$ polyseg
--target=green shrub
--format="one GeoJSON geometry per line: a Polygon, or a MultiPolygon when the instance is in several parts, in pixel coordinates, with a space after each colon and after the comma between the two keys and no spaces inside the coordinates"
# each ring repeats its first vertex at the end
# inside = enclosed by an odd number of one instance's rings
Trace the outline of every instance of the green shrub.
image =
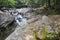
{"type": "Polygon", "coordinates": [[[16,1],[18,5],[16,6],[20,6],[25,5],[29,7],[37,7],[41,5],[42,4],[44,4],[45,0],[16,0],[16,1]]]}
{"type": "Polygon", "coordinates": [[[15,5],[15,0],[0,0],[0,8],[1,6],[4,7],[14,7],[15,5]]]}

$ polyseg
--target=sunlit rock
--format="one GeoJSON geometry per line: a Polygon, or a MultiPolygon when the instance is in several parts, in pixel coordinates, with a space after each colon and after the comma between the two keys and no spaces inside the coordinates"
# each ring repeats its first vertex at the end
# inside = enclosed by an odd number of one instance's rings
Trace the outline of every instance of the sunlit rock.
{"type": "Polygon", "coordinates": [[[32,8],[22,8],[20,9],[16,9],[16,11],[18,11],[20,13],[25,13],[33,11],[32,10],[32,8]]]}

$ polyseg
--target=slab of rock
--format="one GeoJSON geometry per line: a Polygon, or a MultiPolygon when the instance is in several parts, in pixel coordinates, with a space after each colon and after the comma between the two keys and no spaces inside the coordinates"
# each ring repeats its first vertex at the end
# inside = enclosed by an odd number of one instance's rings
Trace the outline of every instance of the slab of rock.
{"type": "Polygon", "coordinates": [[[2,12],[4,13],[0,13],[0,26],[1,24],[0,28],[1,26],[4,27],[5,27],[14,20],[14,17],[9,14],[9,12],[2,12]]]}
{"type": "Polygon", "coordinates": [[[16,11],[18,11],[20,13],[25,13],[33,11],[32,10],[32,8],[22,8],[20,9],[16,9],[16,11]]]}
{"type": "Polygon", "coordinates": [[[1,10],[0,15],[0,33],[1,37],[0,35],[0,40],[4,40],[9,34],[13,32],[16,26],[16,24],[14,22],[14,17],[10,15],[8,11],[6,12],[2,12],[1,10]]]}
{"type": "MultiPolygon", "coordinates": [[[[36,31],[38,34],[37,35],[40,39],[42,39],[42,29],[44,24],[46,24],[46,30],[47,30],[47,32],[53,32],[53,30],[52,27],[55,28],[56,25],[55,25],[55,21],[57,21],[57,20],[55,20],[54,16],[46,16],[46,15],[41,15],[34,12],[28,12],[28,13],[26,13],[27,12],[26,9],[23,10],[26,11],[26,12],[20,11],[20,12],[23,12],[24,13],[27,14],[27,16],[25,15],[28,19],[26,22],[21,23],[21,25],[19,25],[16,27],[15,31],[11,34],[5,40],[36,40],[36,38],[35,38],[35,33],[33,32],[33,30],[36,31]],[[30,15],[29,17],[28,15],[30,15]],[[28,13],[30,13],[28,14],[28,13]],[[54,20],[53,19],[54,19],[54,20]],[[52,30],[51,29],[52,29],[52,30]]],[[[19,10],[18,10],[19,11],[19,10]]],[[[56,15],[55,16],[56,16],[56,15]]]]}
{"type": "MultiPolygon", "coordinates": [[[[45,24],[47,24],[48,28],[51,28],[49,27],[51,23],[49,22],[54,20],[51,20],[48,16],[44,15],[42,16],[40,15],[38,16],[38,15],[34,17],[31,18],[31,20],[30,19],[26,21],[29,21],[29,23],[27,22],[25,24],[23,23],[21,25],[17,26],[17,27],[13,33],[4,40],[36,40],[35,36],[34,36],[33,30],[37,31],[37,33],[40,33],[40,34],[38,34],[40,38],[41,35],[40,35],[42,33],[41,30],[42,30],[42,26],[44,22],[45,24]],[[32,29],[34,29],[32,30],[32,29]],[[50,20],[50,21],[49,21],[50,20]]],[[[53,23],[53,22],[52,22],[53,23]]],[[[48,29],[47,30],[48,30],[48,29]]],[[[50,31],[50,30],[49,30],[50,31]]]]}

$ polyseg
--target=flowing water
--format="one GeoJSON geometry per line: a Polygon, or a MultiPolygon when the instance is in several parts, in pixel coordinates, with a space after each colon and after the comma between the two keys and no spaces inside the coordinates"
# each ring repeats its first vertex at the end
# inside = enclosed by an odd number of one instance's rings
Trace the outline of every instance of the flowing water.
{"type": "Polygon", "coordinates": [[[26,22],[27,19],[22,16],[21,14],[16,11],[11,11],[11,15],[15,17],[15,20],[18,25],[22,25],[21,24],[26,22]]]}

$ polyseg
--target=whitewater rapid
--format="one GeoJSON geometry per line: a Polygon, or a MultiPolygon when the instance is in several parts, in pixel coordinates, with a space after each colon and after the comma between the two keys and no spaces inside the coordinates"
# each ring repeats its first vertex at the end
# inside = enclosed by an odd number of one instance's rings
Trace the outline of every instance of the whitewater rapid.
{"type": "Polygon", "coordinates": [[[18,25],[21,25],[22,23],[26,23],[27,19],[22,16],[24,15],[20,15],[22,14],[14,10],[13,9],[10,13],[11,15],[15,17],[15,19],[14,19],[18,25]]]}

